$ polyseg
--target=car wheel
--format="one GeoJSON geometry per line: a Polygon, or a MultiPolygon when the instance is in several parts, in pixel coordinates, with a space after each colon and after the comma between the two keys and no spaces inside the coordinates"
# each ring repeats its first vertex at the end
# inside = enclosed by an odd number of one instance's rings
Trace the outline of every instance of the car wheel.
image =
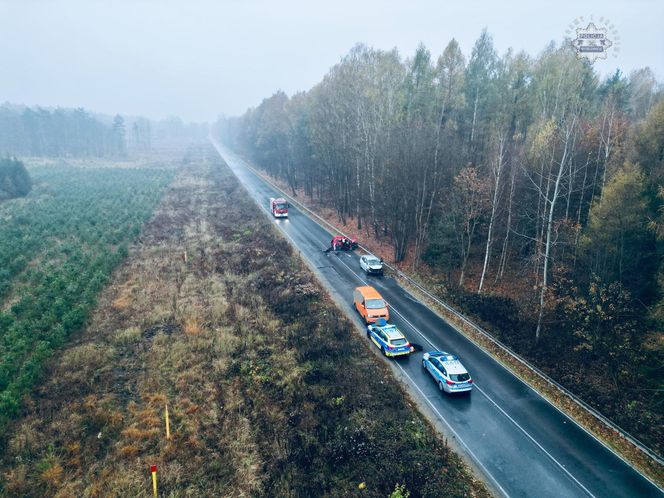
{"type": "Polygon", "coordinates": [[[442,381],[438,381],[438,385],[441,392],[445,391],[443,386],[442,381]]]}
{"type": "Polygon", "coordinates": [[[426,370],[426,364],[425,360],[422,360],[422,368],[426,370]]]}
{"type": "Polygon", "coordinates": [[[387,355],[386,351],[384,347],[381,347],[381,351],[383,355],[383,356],[387,357],[387,355]]]}
{"type": "Polygon", "coordinates": [[[367,330],[366,335],[367,333],[367,338],[370,338],[371,336],[369,329],[367,327],[367,330]]]}

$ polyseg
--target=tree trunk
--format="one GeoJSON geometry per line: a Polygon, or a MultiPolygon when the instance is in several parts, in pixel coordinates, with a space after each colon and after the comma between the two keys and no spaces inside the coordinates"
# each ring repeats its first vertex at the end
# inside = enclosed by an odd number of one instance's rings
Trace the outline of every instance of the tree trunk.
{"type": "Polygon", "coordinates": [[[599,203],[601,207],[601,205],[603,198],[604,189],[606,181],[606,175],[608,163],[609,158],[611,150],[611,140],[612,126],[614,118],[614,111],[615,107],[616,106],[612,105],[608,123],[608,127],[607,138],[605,142],[602,133],[601,139],[604,145],[604,164],[602,182],[600,193],[600,198],[599,203]]]}
{"type": "Polygon", "coordinates": [[[493,169],[494,177],[494,187],[493,191],[491,212],[488,230],[483,267],[477,293],[481,294],[488,266],[492,244],[492,235],[495,217],[499,200],[500,190],[500,183],[503,166],[504,143],[505,139],[502,134],[499,139],[499,148],[497,162],[493,169]]]}
{"type": "Polygon", "coordinates": [[[560,185],[567,160],[569,148],[569,139],[576,122],[576,115],[567,127],[562,156],[559,165],[552,196],[549,202],[549,208],[546,227],[546,232],[545,251],[543,265],[542,280],[542,284],[540,292],[540,303],[538,316],[538,320],[535,337],[537,343],[539,341],[545,303],[546,293],[548,289],[548,280],[550,253],[552,244],[551,236],[552,232],[553,220],[556,203],[560,192],[560,185]]]}
{"type": "Polygon", "coordinates": [[[460,278],[459,282],[459,286],[462,287],[465,279],[465,271],[470,251],[476,223],[474,220],[472,223],[472,227],[469,227],[467,232],[468,238],[466,247],[464,249],[463,259],[462,262],[460,278]]]}
{"type": "Polygon", "coordinates": [[[475,130],[477,111],[479,95],[478,96],[479,90],[476,90],[476,93],[474,101],[473,119],[472,120],[471,133],[470,142],[472,143],[474,140],[475,130]]]}
{"type": "Polygon", "coordinates": [[[513,165],[512,167],[510,189],[510,193],[508,203],[508,215],[506,225],[506,230],[502,248],[498,272],[496,277],[496,281],[503,278],[507,257],[507,253],[509,249],[509,235],[511,230],[512,212],[513,198],[515,186],[516,169],[513,165]]]}

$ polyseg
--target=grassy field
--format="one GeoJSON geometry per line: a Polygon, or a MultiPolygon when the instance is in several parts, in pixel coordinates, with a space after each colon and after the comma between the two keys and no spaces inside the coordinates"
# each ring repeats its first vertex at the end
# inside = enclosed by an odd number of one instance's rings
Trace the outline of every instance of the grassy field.
{"type": "Polygon", "coordinates": [[[102,169],[87,167],[74,167],[62,163],[57,165],[33,166],[30,171],[35,187],[27,198],[0,203],[0,436],[10,419],[18,414],[22,406],[21,397],[39,381],[43,365],[56,350],[65,343],[69,335],[82,327],[96,302],[96,297],[117,265],[126,257],[128,244],[138,235],[141,226],[150,215],[173,174],[165,169],[102,169]]]}
{"type": "Polygon", "coordinates": [[[401,484],[413,496],[489,496],[485,487],[476,481],[395,384],[388,367],[374,355],[353,325],[337,310],[303,263],[282,242],[276,251],[274,241],[278,234],[215,154],[206,149],[190,157],[170,187],[164,200],[99,298],[98,305],[86,329],[49,362],[46,378],[26,399],[24,411],[7,432],[0,457],[1,493],[6,496],[151,496],[149,465],[158,465],[160,496],[388,496],[401,484]],[[170,412],[172,438],[166,440],[163,415],[166,403],[170,412]]]}

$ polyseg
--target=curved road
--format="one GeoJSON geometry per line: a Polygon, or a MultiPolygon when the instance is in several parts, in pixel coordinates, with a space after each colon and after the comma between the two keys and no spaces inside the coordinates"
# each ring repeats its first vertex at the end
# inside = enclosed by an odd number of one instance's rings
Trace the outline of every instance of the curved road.
{"type": "MultiPolygon", "coordinates": [[[[469,396],[452,397],[441,393],[433,380],[421,367],[421,352],[414,353],[407,359],[393,361],[401,372],[413,396],[425,404],[478,469],[497,493],[510,497],[664,497],[662,491],[497,362],[388,277],[368,277],[360,270],[358,253],[323,253],[331,238],[330,233],[297,209],[291,207],[288,220],[273,220],[305,258],[315,266],[324,285],[339,296],[347,296],[346,305],[352,310],[352,290],[366,282],[378,289],[391,306],[392,320],[412,342],[421,344],[425,350],[441,349],[458,354],[471,373],[475,387],[469,396]]],[[[224,147],[213,142],[219,153],[262,209],[268,213],[269,197],[278,197],[279,193],[248,168],[242,159],[224,147]]]]}

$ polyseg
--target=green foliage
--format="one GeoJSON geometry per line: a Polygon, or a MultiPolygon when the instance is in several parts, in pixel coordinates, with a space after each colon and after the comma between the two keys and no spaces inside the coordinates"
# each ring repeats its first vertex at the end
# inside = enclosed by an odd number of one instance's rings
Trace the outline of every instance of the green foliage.
{"type": "Polygon", "coordinates": [[[445,218],[441,218],[433,225],[427,248],[423,255],[422,259],[427,263],[435,267],[451,269],[458,266],[462,259],[459,249],[458,236],[459,232],[456,230],[455,225],[451,223],[445,218]]]}
{"type": "Polygon", "coordinates": [[[659,102],[655,106],[648,115],[645,121],[640,128],[635,139],[636,159],[650,178],[653,183],[657,182],[661,183],[664,178],[664,98],[660,98],[659,102]]]}
{"type": "Polygon", "coordinates": [[[389,495],[389,498],[409,498],[410,496],[410,492],[409,492],[404,484],[396,484],[395,487],[394,491],[389,495]]]}
{"type": "Polygon", "coordinates": [[[149,217],[171,176],[170,172],[159,170],[84,169],[52,166],[32,169],[32,174],[39,183],[29,201],[21,204],[7,203],[0,206],[0,219],[8,220],[0,226],[0,305],[4,305],[0,314],[0,433],[10,418],[18,412],[22,395],[38,381],[43,366],[54,350],[63,345],[69,335],[82,327],[96,303],[96,297],[107,281],[111,273],[127,254],[127,246],[138,233],[143,222],[149,217]]]}
{"type": "Polygon", "coordinates": [[[623,284],[628,290],[647,302],[652,301],[655,283],[653,277],[656,267],[656,261],[653,257],[655,248],[653,232],[647,227],[651,216],[647,199],[645,177],[638,166],[626,162],[605,187],[602,198],[592,206],[582,245],[585,250],[589,268],[606,282],[617,281],[623,284]]]}
{"type": "Polygon", "coordinates": [[[0,201],[7,199],[18,197],[25,196],[30,192],[32,185],[30,176],[22,162],[16,159],[6,158],[0,160],[0,201]]]}
{"type": "Polygon", "coordinates": [[[633,385],[638,384],[639,363],[645,358],[640,344],[643,339],[643,327],[639,320],[640,315],[634,306],[633,299],[620,283],[614,282],[606,285],[596,278],[591,283],[587,296],[578,296],[566,305],[566,311],[575,326],[574,333],[578,340],[577,350],[581,351],[586,359],[606,365],[606,372],[618,388],[618,383],[633,385]]]}

